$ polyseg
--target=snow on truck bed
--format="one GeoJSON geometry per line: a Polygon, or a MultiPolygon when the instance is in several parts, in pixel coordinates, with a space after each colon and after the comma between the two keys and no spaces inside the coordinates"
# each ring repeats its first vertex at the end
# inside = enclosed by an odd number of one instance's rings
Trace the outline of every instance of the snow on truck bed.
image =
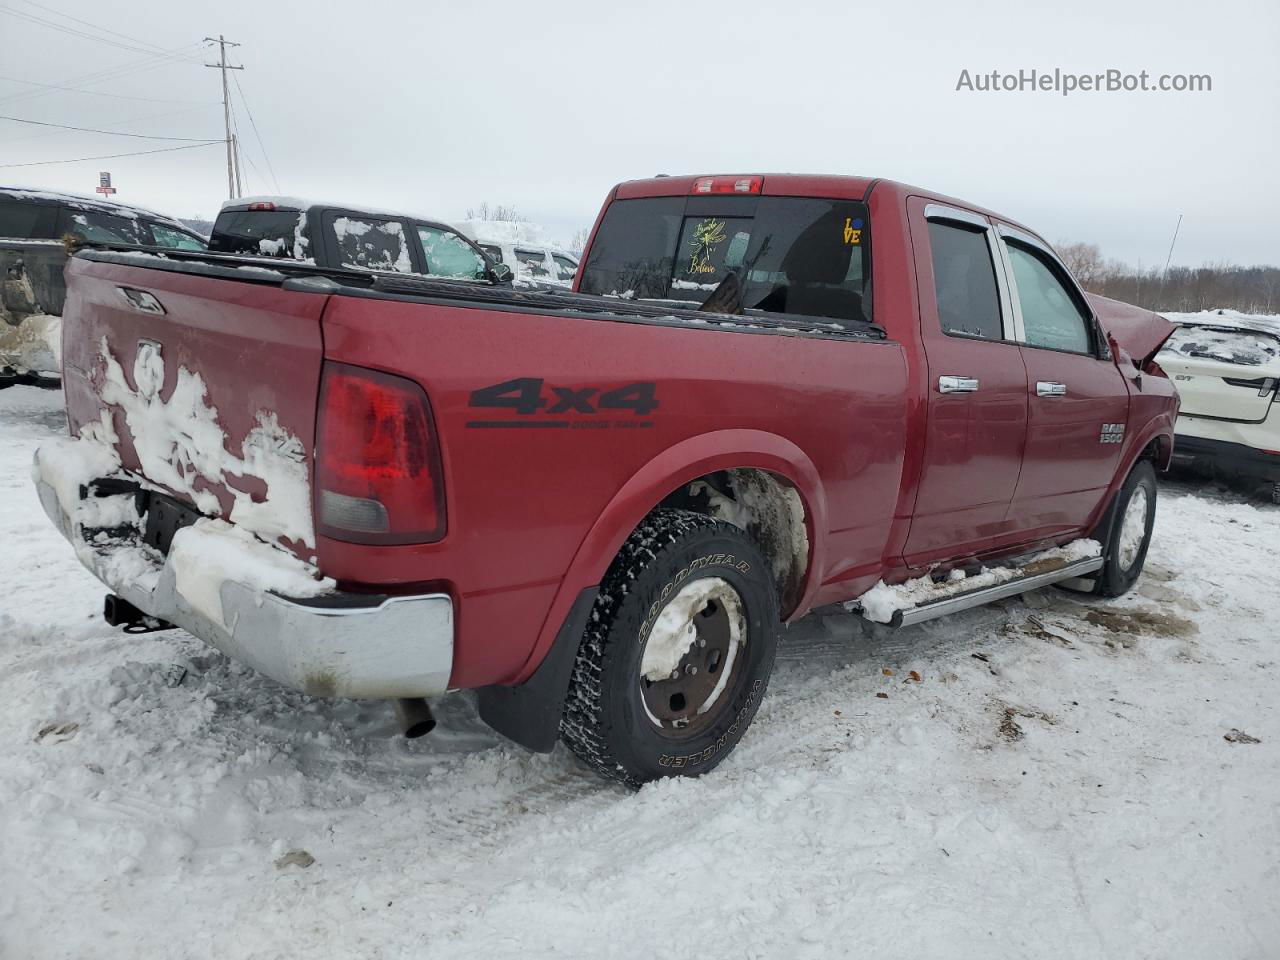
{"type": "Polygon", "coordinates": [[[420,741],[399,738],[385,703],[316,700],[284,690],[180,632],[128,635],[101,623],[101,589],[39,510],[28,472],[35,444],[65,432],[58,394],[21,387],[0,392],[0,956],[43,958],[516,957],[651,957],[678,938],[683,953],[706,958],[1267,958],[1280,940],[1280,709],[1278,705],[1280,586],[1271,561],[1280,532],[1280,509],[1165,485],[1148,568],[1135,595],[1107,604],[1052,590],[888,634],[841,610],[821,610],[787,632],[760,715],[739,748],[706,779],[655,783],[633,794],[586,774],[564,750],[533,756],[487,732],[465,694],[439,701],[440,729],[420,741]]]}

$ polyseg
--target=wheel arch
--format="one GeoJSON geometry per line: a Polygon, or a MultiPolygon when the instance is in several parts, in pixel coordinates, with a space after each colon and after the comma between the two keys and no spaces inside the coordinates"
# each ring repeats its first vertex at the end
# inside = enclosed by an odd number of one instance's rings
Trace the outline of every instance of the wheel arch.
{"type": "Polygon", "coordinates": [[[599,583],[625,540],[649,513],[685,487],[718,472],[734,470],[766,471],[797,491],[803,511],[808,550],[802,582],[788,615],[803,610],[820,583],[827,507],[818,472],[809,457],[789,439],[764,431],[732,428],[687,438],[654,456],[621,486],[585,535],[564,577],[518,682],[528,676],[542,660],[581,590],[599,583]]]}

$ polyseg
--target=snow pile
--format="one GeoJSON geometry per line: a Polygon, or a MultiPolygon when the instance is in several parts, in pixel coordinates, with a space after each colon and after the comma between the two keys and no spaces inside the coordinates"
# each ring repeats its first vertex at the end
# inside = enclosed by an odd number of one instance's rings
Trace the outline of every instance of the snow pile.
{"type": "Polygon", "coordinates": [[[268,541],[287,539],[314,549],[315,541],[305,449],[299,439],[280,425],[274,412],[258,411],[255,426],[242,442],[240,458],[229,453],[216,408],[206,402],[206,386],[200,374],[180,366],[173,391],[167,401],[159,395],[165,380],[165,364],[159,348],[145,341],[139,344],[135,358],[132,388],[104,336],[100,348],[106,375],[100,392],[103,401],[122,410],[144,475],[152,482],[188,497],[203,514],[218,515],[222,508],[211,486],[222,486],[234,502],[228,519],[268,541]],[[260,503],[228,483],[228,477],[261,479],[267,487],[260,503]]]}
{"type": "Polygon", "coordinates": [[[523,243],[544,247],[549,246],[544,239],[544,231],[540,225],[527,221],[504,221],[473,219],[460,221],[454,224],[461,233],[477,243],[501,244],[512,243],[523,243]]]}
{"type": "Polygon", "coordinates": [[[26,315],[16,326],[0,321],[0,370],[7,366],[21,372],[30,372],[55,376],[61,371],[61,317],[45,314],[26,315]]]}
{"type": "MultiPolygon", "coordinates": [[[[984,568],[976,574],[968,575],[961,569],[952,570],[945,581],[936,582],[929,575],[892,585],[880,581],[867,592],[845,605],[847,609],[860,611],[867,619],[880,623],[890,623],[896,611],[910,609],[955,595],[1011,581],[1023,575],[1022,567],[1001,567],[984,568]]],[[[1081,539],[1027,557],[1025,565],[1053,563],[1065,564],[1101,555],[1101,545],[1095,540],[1081,539]]]]}
{"type": "Polygon", "coordinates": [[[272,591],[288,597],[315,597],[331,591],[336,584],[330,578],[317,579],[314,568],[291,555],[256,538],[246,530],[216,519],[203,519],[175,533],[168,558],[175,575],[175,588],[193,608],[215,623],[230,629],[235,625],[226,622],[221,600],[221,584],[228,580],[251,584],[260,591],[272,591]]]}
{"type": "MultiPolygon", "coordinates": [[[[724,605],[728,614],[734,649],[741,634],[743,615],[737,594],[727,582],[717,577],[696,579],[684,587],[664,607],[653,622],[645,646],[640,668],[641,674],[649,681],[656,682],[668,679],[691,648],[698,635],[693,620],[712,600],[724,605]]],[[[729,672],[733,661],[727,661],[723,668],[726,677],[729,672]]]]}

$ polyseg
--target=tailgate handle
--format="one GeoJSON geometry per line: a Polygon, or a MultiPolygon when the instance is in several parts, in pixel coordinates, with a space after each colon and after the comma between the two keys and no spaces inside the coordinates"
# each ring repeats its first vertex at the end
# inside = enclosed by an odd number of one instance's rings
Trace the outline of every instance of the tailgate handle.
{"type": "Polygon", "coordinates": [[[121,295],[136,309],[142,312],[157,315],[164,315],[166,312],[163,306],[154,295],[144,290],[122,286],[117,288],[121,295]]]}
{"type": "Polygon", "coordinates": [[[939,376],[938,385],[938,391],[943,394],[976,392],[979,388],[979,379],[949,375],[939,376]]]}
{"type": "Polygon", "coordinates": [[[1037,396],[1044,397],[1054,397],[1067,395],[1067,389],[1065,384],[1054,382],[1038,381],[1036,385],[1037,396]]]}

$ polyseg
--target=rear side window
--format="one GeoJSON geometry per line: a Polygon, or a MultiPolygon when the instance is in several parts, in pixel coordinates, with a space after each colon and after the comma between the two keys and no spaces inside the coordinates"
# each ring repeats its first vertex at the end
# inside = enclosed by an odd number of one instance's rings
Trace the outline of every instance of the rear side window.
{"type": "Polygon", "coordinates": [[[545,254],[541,251],[516,249],[515,253],[519,270],[524,276],[541,277],[546,277],[551,274],[546,265],[545,254]]]}
{"type": "Polygon", "coordinates": [[[1002,320],[994,265],[985,231],[951,223],[930,220],[928,226],[937,309],[942,332],[949,335],[994,340],[1003,340],[1002,320]]]}
{"type": "Polygon", "coordinates": [[[58,236],[57,231],[58,208],[52,204],[28,202],[18,200],[0,199],[0,237],[16,239],[54,239],[58,236]]]}
{"type": "Polygon", "coordinates": [[[239,210],[219,213],[212,230],[209,245],[210,251],[301,260],[312,260],[305,213],[298,211],[239,210]]]}
{"type": "Polygon", "coordinates": [[[1016,243],[1006,243],[1013,271],[1025,334],[1025,341],[1028,345],[1081,353],[1091,353],[1091,343],[1085,314],[1050,266],[1041,255],[1016,243]]]}
{"type": "Polygon", "coordinates": [[[120,216],[96,210],[81,208],[64,208],[61,220],[61,233],[75,236],[90,242],[103,243],[146,244],[150,238],[144,234],[142,223],[134,217],[120,216]]]}
{"type": "Polygon", "coordinates": [[[429,275],[452,278],[483,279],[487,276],[487,267],[482,258],[470,244],[457,234],[450,231],[428,226],[417,227],[426,263],[426,270],[429,275]]]}
{"type": "Polygon", "coordinates": [[[195,237],[182,231],[164,226],[157,223],[151,223],[150,226],[155,246],[175,249],[201,251],[205,249],[205,244],[195,237]]]}
{"type": "Polygon", "coordinates": [[[345,266],[367,269],[410,273],[414,269],[403,224],[398,221],[363,217],[337,216],[332,219],[330,229],[336,241],[339,263],[345,266]]]}
{"type": "Polygon", "coordinates": [[[852,320],[870,318],[869,224],[866,207],[861,202],[797,197],[693,197],[616,200],[607,210],[582,270],[581,289],[587,293],[682,302],[695,307],[702,304],[731,272],[742,282],[746,310],[852,320]]]}

